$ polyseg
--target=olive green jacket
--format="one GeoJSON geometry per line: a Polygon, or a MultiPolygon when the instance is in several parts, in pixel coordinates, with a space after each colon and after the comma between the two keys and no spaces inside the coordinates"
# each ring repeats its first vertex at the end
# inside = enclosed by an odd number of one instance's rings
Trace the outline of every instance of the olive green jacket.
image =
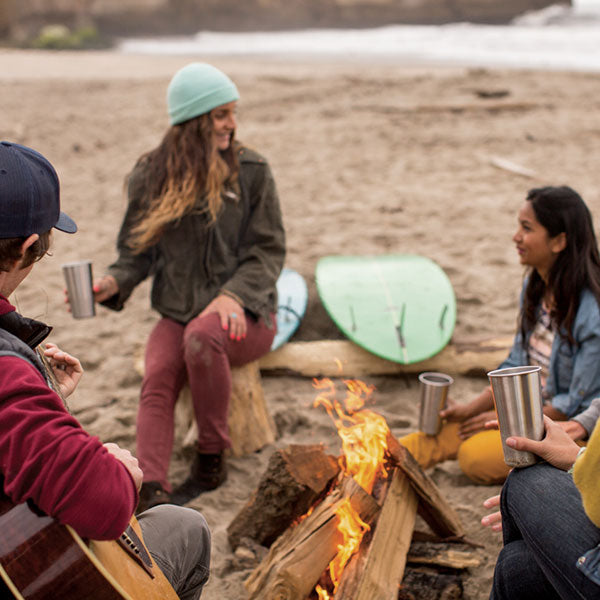
{"type": "Polygon", "coordinates": [[[262,317],[271,325],[270,314],[276,311],[276,282],[282,268],[285,256],[285,237],[276,187],[269,165],[259,154],[242,146],[239,150],[240,169],[238,190],[224,193],[222,207],[214,224],[208,226],[206,214],[200,211],[192,212],[167,227],[156,244],[140,254],[133,254],[126,243],[133,225],[140,214],[145,171],[145,163],[138,163],[131,174],[128,187],[129,205],[117,240],[118,260],[109,267],[108,273],[114,276],[119,286],[119,293],[102,303],[113,310],[121,310],[135,287],[149,276],[153,276],[151,299],[152,307],[162,315],[181,323],[187,323],[201,312],[218,294],[225,293],[235,298],[256,317],[262,317]]]}

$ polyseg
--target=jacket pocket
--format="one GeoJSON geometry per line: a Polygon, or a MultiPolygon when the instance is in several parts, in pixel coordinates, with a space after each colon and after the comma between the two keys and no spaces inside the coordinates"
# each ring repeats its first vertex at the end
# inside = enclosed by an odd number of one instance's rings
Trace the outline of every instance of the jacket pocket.
{"type": "Polygon", "coordinates": [[[600,586],[600,545],[588,551],[577,560],[577,568],[581,570],[584,574],[596,584],[600,586]]]}

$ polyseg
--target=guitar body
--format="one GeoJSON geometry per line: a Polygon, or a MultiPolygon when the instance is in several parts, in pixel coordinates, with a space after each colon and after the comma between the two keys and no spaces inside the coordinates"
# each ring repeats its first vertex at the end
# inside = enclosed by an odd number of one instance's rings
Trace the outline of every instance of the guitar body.
{"type": "MultiPolygon", "coordinates": [[[[168,581],[146,552],[152,566],[147,570],[116,542],[85,542],[72,528],[58,524],[54,519],[40,513],[29,503],[15,505],[0,493],[0,576],[17,600],[178,600],[178,597],[168,581]]],[[[132,518],[131,526],[141,539],[139,524],[132,518]]]]}

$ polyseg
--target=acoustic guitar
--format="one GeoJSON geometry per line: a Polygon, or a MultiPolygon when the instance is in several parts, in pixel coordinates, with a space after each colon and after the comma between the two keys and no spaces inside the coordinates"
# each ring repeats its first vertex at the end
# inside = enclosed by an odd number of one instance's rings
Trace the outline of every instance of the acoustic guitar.
{"type": "Polygon", "coordinates": [[[141,530],[137,520],[133,516],[128,528],[118,541],[84,541],[71,527],[61,525],[29,503],[15,505],[0,492],[0,597],[6,597],[2,593],[2,579],[16,600],[178,600],[178,596],[143,544],[141,530]]]}

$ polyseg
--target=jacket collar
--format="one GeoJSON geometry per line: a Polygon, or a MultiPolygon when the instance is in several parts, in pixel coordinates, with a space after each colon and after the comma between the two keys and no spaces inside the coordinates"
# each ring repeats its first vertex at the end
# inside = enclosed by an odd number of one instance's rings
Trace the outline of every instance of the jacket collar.
{"type": "Polygon", "coordinates": [[[39,321],[24,317],[16,312],[15,308],[4,296],[0,295],[0,328],[10,333],[25,343],[31,348],[34,349],[48,336],[53,328],[39,321]]]}

